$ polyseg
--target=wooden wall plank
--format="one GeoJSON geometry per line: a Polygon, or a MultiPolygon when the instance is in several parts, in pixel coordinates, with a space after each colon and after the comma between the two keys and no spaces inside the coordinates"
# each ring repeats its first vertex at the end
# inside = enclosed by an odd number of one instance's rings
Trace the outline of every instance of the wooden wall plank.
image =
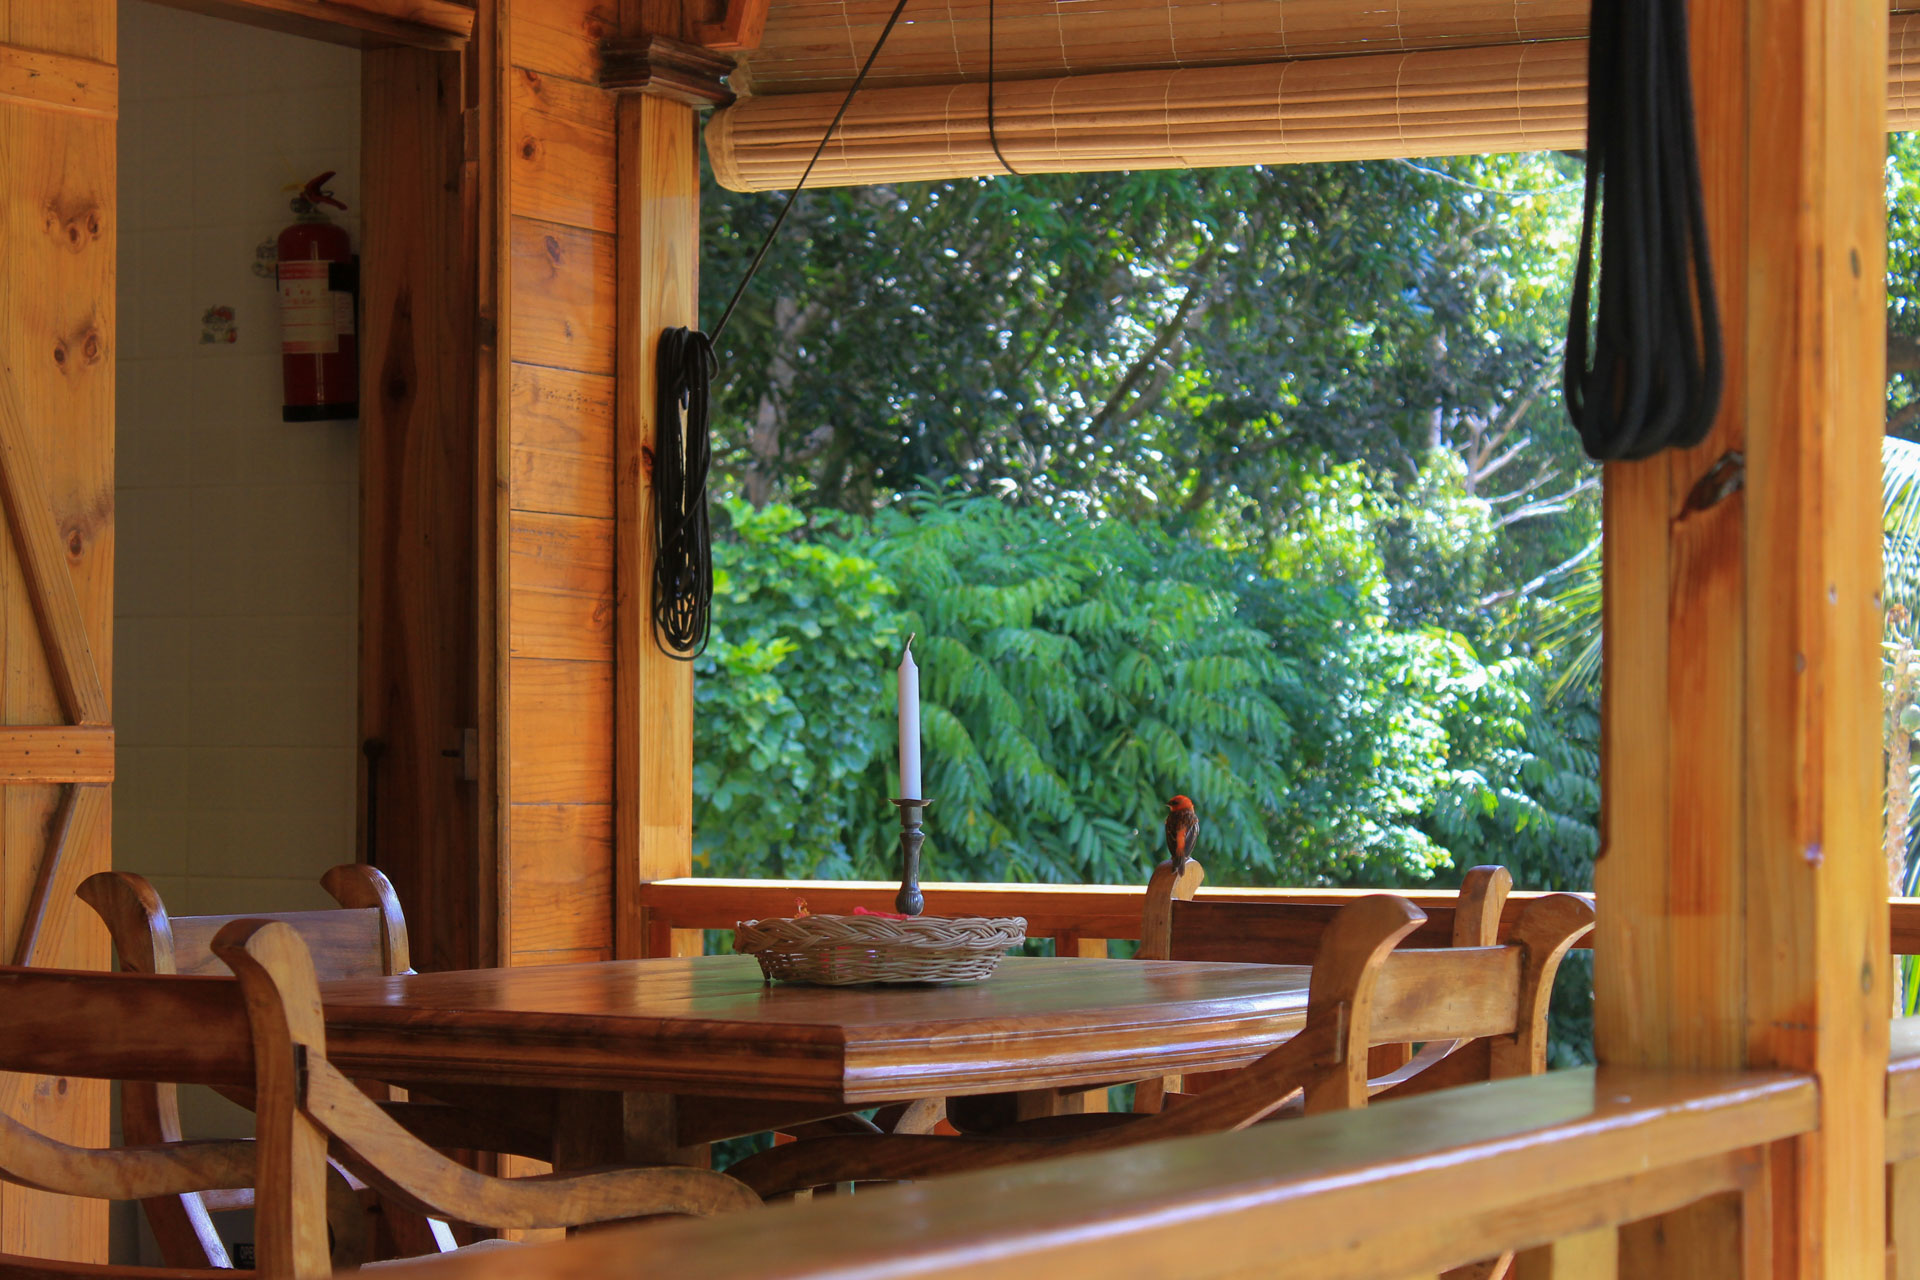
{"type": "MultiPolygon", "coordinates": [[[[0,329],[0,367],[17,408],[42,514],[51,513],[52,570],[63,581],[100,691],[91,717],[109,725],[112,687],[113,453],[116,209],[115,101],[118,91],[90,80],[86,98],[95,115],[0,100],[0,329]]],[[[0,724],[53,725],[65,720],[20,561],[9,536],[0,565],[0,724]]],[[[105,1204],[51,1196],[0,1186],[0,1251],[105,1262],[105,1204]]],[[[15,945],[63,788],[48,784],[0,787],[0,944],[15,945]]],[[[0,0],[0,44],[109,66],[116,58],[116,7],[111,0],[75,0],[61,4],[0,0]]],[[[11,1114],[66,1141],[96,1145],[108,1139],[107,1089],[99,1083],[10,1076],[0,1090],[11,1114]]],[[[64,912],[50,899],[39,961],[63,967],[102,968],[109,962],[105,931],[81,912],[64,912]]],[[[71,883],[109,864],[110,799],[100,793],[94,833],[67,851],[58,883],[71,883]]]]}
{"type": "Polygon", "coordinates": [[[613,236],[515,216],[509,225],[513,302],[511,337],[513,361],[598,374],[614,373],[615,298],[613,236]]]}
{"type": "MultiPolygon", "coordinates": [[[[1606,1064],[1783,1067],[1819,1073],[1823,1124],[1774,1180],[1781,1275],[1872,1275],[1881,1264],[1883,1194],[1878,1107],[1888,1014],[1885,873],[1874,851],[1878,805],[1878,507],[1884,307],[1882,182],[1885,8],[1825,5],[1818,0],[1698,0],[1690,7],[1697,118],[1728,360],[1727,394],[1714,432],[1700,448],[1606,469],[1604,852],[1596,869],[1596,1046],[1606,1064]],[[1711,467],[1744,463],[1745,489],[1714,503],[1694,500],[1696,485],[1711,467]]],[[[1622,1274],[1699,1277],[1739,1274],[1726,1214],[1703,1208],[1622,1235],[1622,1274]]]]}
{"type": "Polygon", "coordinates": [[[464,751],[467,731],[478,729],[478,680],[475,385],[477,189],[465,156],[465,72],[459,55],[384,48],[363,57],[363,338],[367,355],[361,419],[360,733],[380,748],[363,765],[359,853],[390,875],[408,911],[417,968],[470,968],[482,956],[478,796],[464,751]]]}
{"type": "Polygon", "coordinates": [[[524,805],[512,807],[511,877],[516,893],[515,925],[510,949],[517,961],[527,962],[536,957],[563,954],[603,960],[612,957],[612,805],[524,805]]]}
{"type": "Polygon", "coordinates": [[[512,370],[511,407],[513,437],[510,480],[513,503],[521,511],[614,517],[613,442],[614,378],[522,365],[512,370]]]}
{"type": "Polygon", "coordinates": [[[514,588],[510,609],[510,648],[514,657],[542,657],[608,662],[613,661],[613,520],[517,512],[510,517],[510,549],[514,588]]]}
{"type": "Polygon", "coordinates": [[[605,803],[613,793],[613,668],[611,664],[528,658],[509,659],[510,688],[508,713],[513,723],[512,755],[509,764],[516,784],[512,803],[605,803]]]}
{"type": "Polygon", "coordinates": [[[523,69],[516,69],[510,80],[515,135],[509,154],[513,214],[600,232],[613,232],[615,203],[614,109],[612,96],[593,87],[523,69]]]}
{"type": "Polygon", "coordinates": [[[542,0],[538,4],[516,3],[510,13],[511,60],[514,67],[591,84],[597,79],[599,42],[617,33],[618,23],[615,0],[542,0]]]}
{"type": "Polygon", "coordinates": [[[622,388],[616,415],[616,674],[615,949],[622,958],[642,955],[647,944],[639,888],[647,881],[691,872],[693,732],[692,665],[660,650],[651,617],[654,507],[646,456],[658,432],[680,427],[656,422],[657,357],[662,333],[671,327],[698,327],[699,153],[692,107],[651,95],[628,95],[619,105],[621,193],[619,245],[619,363],[622,388]]]}

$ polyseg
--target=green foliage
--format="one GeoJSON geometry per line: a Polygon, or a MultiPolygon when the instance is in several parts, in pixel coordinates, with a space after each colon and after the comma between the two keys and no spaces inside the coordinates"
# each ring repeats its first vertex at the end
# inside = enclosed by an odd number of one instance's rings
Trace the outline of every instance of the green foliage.
{"type": "Polygon", "coordinates": [[[696,863],[702,873],[798,878],[878,874],[868,794],[889,744],[890,708],[881,702],[879,673],[900,642],[891,584],[872,560],[853,553],[831,535],[838,522],[819,517],[810,525],[792,508],[754,509],[734,500],[723,505],[732,527],[716,548],[714,639],[696,666],[697,718],[695,759],[696,863]]]}
{"type": "Polygon", "coordinates": [[[1572,737],[1582,726],[1540,711],[1542,674],[1522,658],[1483,662],[1463,636],[1436,628],[1384,629],[1377,596],[1299,559],[1292,579],[1269,577],[1255,559],[1152,526],[1016,507],[986,498],[915,496],[865,521],[729,503],[732,525],[720,542],[715,640],[698,684],[697,843],[708,874],[886,876],[891,872],[892,662],[903,633],[918,632],[930,814],[926,874],[937,879],[1137,883],[1158,856],[1165,797],[1191,794],[1204,815],[1202,853],[1214,883],[1393,884],[1431,880],[1477,860],[1507,861],[1527,883],[1578,881],[1593,845],[1590,807],[1591,746],[1572,737]]]}

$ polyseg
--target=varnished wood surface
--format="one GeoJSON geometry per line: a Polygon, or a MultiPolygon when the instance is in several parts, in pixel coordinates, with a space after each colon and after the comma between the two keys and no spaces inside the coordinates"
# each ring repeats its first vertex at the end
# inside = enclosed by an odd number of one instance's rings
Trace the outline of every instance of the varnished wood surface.
{"type": "Polygon", "coordinates": [[[1314,1276],[1317,1280],[1431,1274],[1501,1247],[1527,1247],[1735,1187],[1753,1174],[1755,1147],[1803,1132],[1814,1122],[1815,1088],[1805,1076],[1603,1070],[1563,1071],[1289,1123],[1283,1143],[1268,1129],[1171,1141],[1132,1149],[1123,1160],[1104,1154],[995,1170],[766,1212],[746,1232],[725,1221],[606,1232],[534,1252],[442,1261],[420,1269],[421,1280],[679,1275],[755,1280],[898,1275],[996,1280],[1048,1273],[1116,1277],[1314,1276]]]}
{"type": "Polygon", "coordinates": [[[1244,1065],[1302,1024],[1308,972],[1297,967],[1010,957],[985,984],[920,988],[828,988],[765,984],[751,957],[718,956],[428,974],[325,984],[330,1056],[344,1071],[403,1083],[436,1081],[693,1093],[862,1105],[930,1096],[1034,1089],[1244,1065]]]}
{"type": "MultiPolygon", "coordinates": [[[[891,903],[897,885],[874,881],[784,881],[707,878],[683,878],[651,882],[640,891],[650,921],[662,927],[727,929],[739,920],[792,914],[794,898],[804,896],[815,913],[847,912],[857,905],[879,908],[891,903]]],[[[1135,886],[931,883],[922,886],[942,914],[1022,915],[1029,920],[1029,936],[1130,939],[1139,937],[1146,891],[1135,886]]],[[[1306,945],[1306,925],[1322,926],[1333,910],[1368,890],[1200,888],[1195,899],[1204,902],[1289,903],[1302,907],[1302,945],[1306,945]]],[[[1430,918],[1408,945],[1441,946],[1451,942],[1453,891],[1399,890],[1430,918]]],[[[1890,954],[1920,955],[1920,898],[1890,898],[1890,954]]],[[[1510,893],[1501,914],[1502,939],[1529,902],[1545,895],[1537,891],[1510,893]]],[[[1592,934],[1576,945],[1591,948],[1592,934]]]]}

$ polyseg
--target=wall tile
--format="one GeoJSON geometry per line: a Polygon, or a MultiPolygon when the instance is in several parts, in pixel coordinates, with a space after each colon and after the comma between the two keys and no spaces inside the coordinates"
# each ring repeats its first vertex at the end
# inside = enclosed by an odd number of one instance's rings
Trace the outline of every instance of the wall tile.
{"type": "MultiPolygon", "coordinates": [[[[198,879],[258,876],[264,869],[297,880],[303,885],[314,885],[329,868],[353,860],[351,808],[346,811],[293,819],[278,811],[225,811],[197,810],[190,816],[192,873],[198,879]]],[[[259,905],[241,905],[237,910],[267,910],[259,905]]],[[[313,905],[333,905],[329,899],[313,905]]]]}
{"type": "Polygon", "coordinates": [[[190,609],[199,616],[302,615],[349,613],[357,609],[356,492],[346,485],[313,485],[197,487],[193,491],[190,609]]]}
{"type": "Polygon", "coordinates": [[[120,754],[116,801],[116,866],[148,873],[177,914],[226,913],[330,906],[317,875],[355,855],[358,442],[354,423],[283,424],[276,285],[256,272],[256,247],[293,220],[285,186],[337,168],[334,190],[356,208],[337,220],[357,238],[360,55],[355,51],[126,0],[121,5],[123,111],[119,136],[124,218],[120,266],[119,511],[116,628],[120,754]],[[235,309],[236,342],[201,344],[201,314],[216,304],[235,309]]]}
{"type": "MultiPolygon", "coordinates": [[[[192,491],[186,488],[122,489],[117,496],[115,614],[122,618],[149,616],[176,617],[188,613],[193,539],[192,491]]],[[[139,636],[129,633],[124,643],[136,649],[142,644],[139,636]]],[[[118,411],[123,418],[135,409],[123,402],[118,411]]]]}

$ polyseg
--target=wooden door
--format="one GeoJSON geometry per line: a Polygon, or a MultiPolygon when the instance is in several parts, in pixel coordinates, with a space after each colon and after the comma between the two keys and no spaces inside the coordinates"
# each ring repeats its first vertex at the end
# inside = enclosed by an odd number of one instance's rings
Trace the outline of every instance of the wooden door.
{"type": "MultiPolygon", "coordinates": [[[[73,900],[80,879],[109,865],[109,790],[114,760],[110,702],[112,614],[116,190],[116,8],[110,0],[0,0],[0,497],[5,504],[4,551],[0,551],[0,951],[0,960],[61,967],[102,968],[108,961],[105,933],[73,900]]],[[[0,1251],[105,1261],[105,1204],[44,1195],[0,1186],[0,1251]]],[[[0,1077],[0,1108],[75,1143],[104,1143],[108,1130],[105,1085],[60,1079],[0,1077]]]]}

